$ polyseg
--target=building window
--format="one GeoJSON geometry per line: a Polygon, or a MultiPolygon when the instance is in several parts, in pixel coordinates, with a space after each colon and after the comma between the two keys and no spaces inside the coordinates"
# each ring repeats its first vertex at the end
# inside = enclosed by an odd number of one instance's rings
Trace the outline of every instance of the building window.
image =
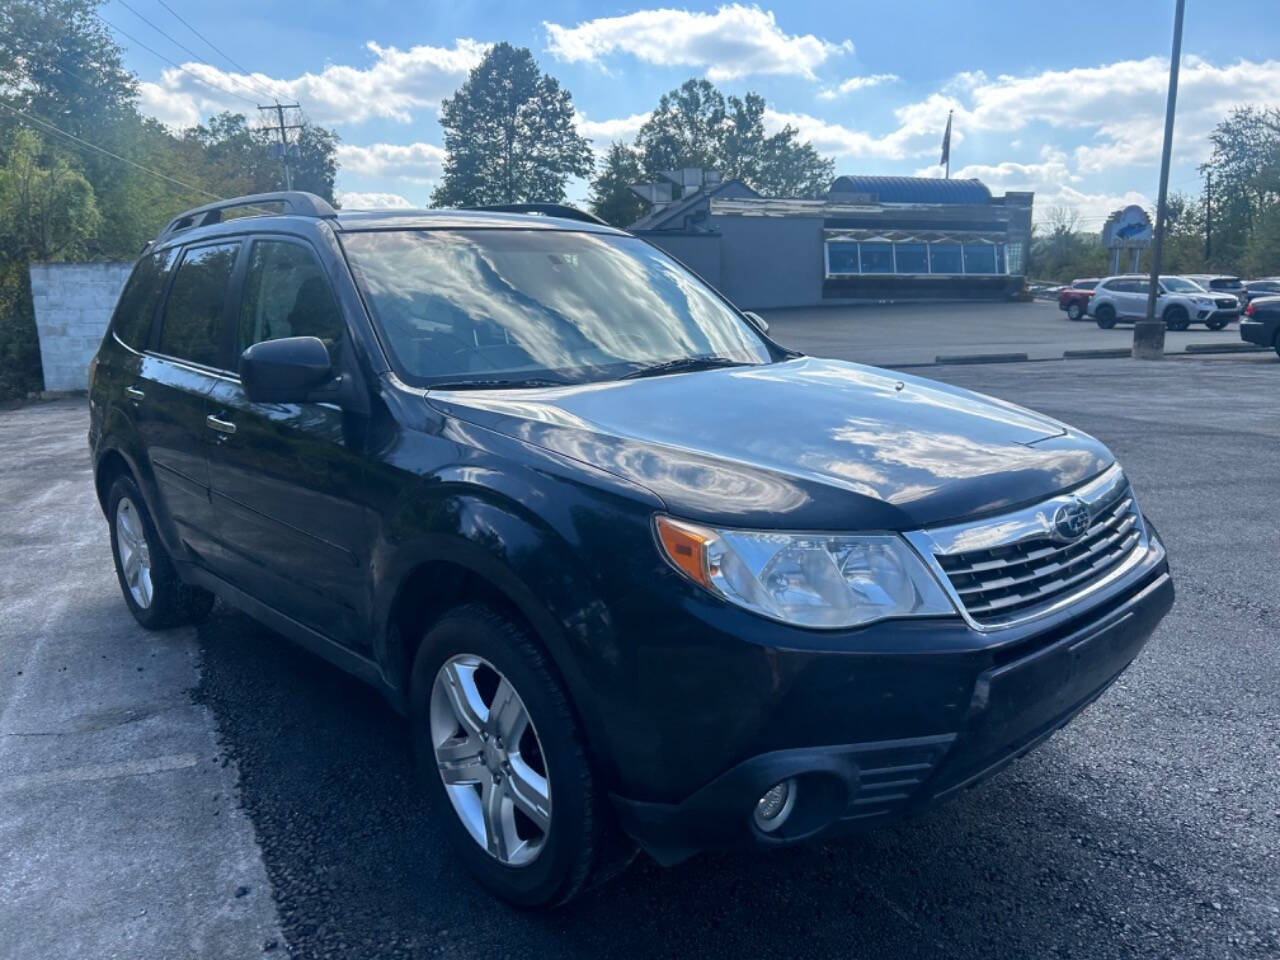
{"type": "Polygon", "coordinates": [[[963,267],[961,249],[961,245],[957,243],[935,243],[930,245],[931,270],[932,274],[963,274],[963,267]]]}
{"type": "Polygon", "coordinates": [[[996,274],[1006,274],[1005,251],[1005,244],[995,244],[996,274]]]}
{"type": "Polygon", "coordinates": [[[896,273],[910,275],[929,274],[928,248],[926,243],[896,243],[895,248],[895,259],[896,273]]]}
{"type": "Polygon", "coordinates": [[[963,245],[964,269],[965,274],[992,274],[996,273],[995,262],[995,248],[993,244],[987,243],[967,243],[963,245]]]}
{"type": "Polygon", "coordinates": [[[833,276],[859,274],[858,246],[857,242],[841,242],[833,241],[826,244],[827,260],[827,276],[833,276]]]}
{"type": "Polygon", "coordinates": [[[1024,245],[1022,241],[1011,242],[1007,246],[1007,272],[1012,275],[1022,275],[1024,272],[1024,245]]]}
{"type": "Polygon", "coordinates": [[[861,273],[866,274],[890,274],[894,273],[893,244],[886,242],[862,242],[861,247],[861,273]]]}

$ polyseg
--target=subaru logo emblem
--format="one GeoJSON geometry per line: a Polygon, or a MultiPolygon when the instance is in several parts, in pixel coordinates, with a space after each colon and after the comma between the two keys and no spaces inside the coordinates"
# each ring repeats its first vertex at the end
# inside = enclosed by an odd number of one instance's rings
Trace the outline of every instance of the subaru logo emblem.
{"type": "Polygon", "coordinates": [[[1075,498],[1057,509],[1053,517],[1053,531],[1058,539],[1065,542],[1070,542],[1078,539],[1086,533],[1091,525],[1091,516],[1089,508],[1082,500],[1075,498]]]}

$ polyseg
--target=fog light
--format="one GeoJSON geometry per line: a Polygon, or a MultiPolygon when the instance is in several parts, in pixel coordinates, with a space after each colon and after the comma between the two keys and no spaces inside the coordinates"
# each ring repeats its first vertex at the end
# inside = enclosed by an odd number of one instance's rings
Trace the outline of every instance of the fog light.
{"type": "Polygon", "coordinates": [[[756,826],[764,832],[773,832],[783,825],[790,815],[794,806],[796,793],[796,784],[794,779],[788,779],[773,786],[759,798],[753,816],[756,826]]]}

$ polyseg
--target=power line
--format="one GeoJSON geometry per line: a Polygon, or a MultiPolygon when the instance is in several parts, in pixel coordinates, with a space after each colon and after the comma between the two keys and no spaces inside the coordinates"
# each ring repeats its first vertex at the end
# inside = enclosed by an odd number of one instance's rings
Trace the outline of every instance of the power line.
{"type": "Polygon", "coordinates": [[[206,80],[187,68],[138,40],[133,36],[112,24],[99,14],[93,14],[111,29],[118,33],[149,52],[190,76],[200,83],[223,94],[229,95],[257,107],[257,102],[234,91],[219,86],[206,80]]]}
{"type": "MultiPolygon", "coordinates": [[[[156,1],[191,31],[197,37],[220,56],[243,74],[249,76],[253,76],[254,72],[245,67],[238,62],[216,45],[163,0],[156,1]]],[[[271,83],[276,86],[275,81],[271,83]]]]}
{"type": "Polygon", "coordinates": [[[21,111],[0,100],[0,106],[30,123],[36,124],[90,149],[196,194],[202,195],[213,200],[221,200],[222,198],[204,189],[188,184],[115,153],[65,131],[49,122],[21,111]]]}
{"type": "MultiPolygon", "coordinates": [[[[205,63],[199,54],[182,43],[159,27],[124,0],[115,0],[122,6],[151,28],[185,52],[195,58],[196,62],[214,69],[218,69],[209,64],[205,63]]],[[[230,79],[256,96],[264,92],[260,89],[254,87],[238,77],[229,74],[230,79]]],[[[242,68],[240,68],[243,73],[250,73],[242,68]]]]}

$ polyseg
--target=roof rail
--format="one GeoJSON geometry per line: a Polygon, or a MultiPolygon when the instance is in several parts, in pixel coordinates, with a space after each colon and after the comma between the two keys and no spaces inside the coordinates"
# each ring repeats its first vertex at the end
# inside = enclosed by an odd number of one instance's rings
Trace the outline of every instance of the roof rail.
{"type": "Polygon", "coordinates": [[[158,235],[155,242],[159,242],[185,230],[221,222],[223,210],[269,203],[283,204],[286,213],[299,216],[319,218],[331,218],[337,215],[333,207],[322,198],[312,193],[299,191],[282,191],[237,197],[208,204],[186,211],[173,219],[158,235]]]}
{"type": "Polygon", "coordinates": [[[611,226],[606,222],[590,213],[571,206],[561,204],[533,202],[491,205],[486,205],[464,208],[468,210],[491,212],[500,212],[549,216],[575,220],[605,226],[611,226]]]}

